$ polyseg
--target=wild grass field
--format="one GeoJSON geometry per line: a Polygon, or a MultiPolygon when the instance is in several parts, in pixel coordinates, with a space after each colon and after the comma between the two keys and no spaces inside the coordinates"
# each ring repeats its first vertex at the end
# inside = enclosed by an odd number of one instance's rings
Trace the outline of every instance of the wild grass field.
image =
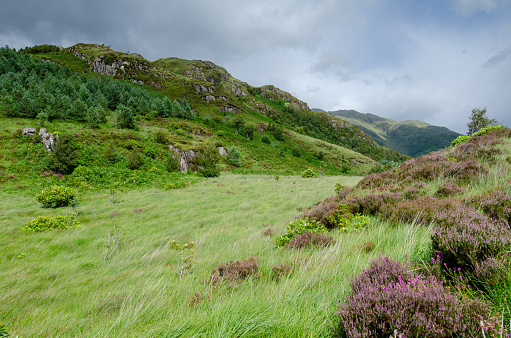
{"type": "Polygon", "coordinates": [[[270,337],[325,337],[333,335],[338,325],[336,310],[339,302],[349,290],[349,280],[380,254],[403,260],[406,254],[420,256],[426,253],[429,240],[428,228],[409,225],[396,227],[372,218],[368,231],[350,233],[334,232],[337,243],[327,248],[295,250],[276,247],[274,237],[285,232],[286,226],[300,211],[333,194],[336,182],[352,187],[361,177],[328,177],[309,179],[293,176],[281,177],[277,182],[273,176],[223,175],[216,179],[208,179],[184,189],[167,191],[158,189],[135,190],[118,193],[110,204],[109,193],[79,192],[80,201],[77,207],[79,228],[44,232],[24,232],[20,230],[23,225],[41,215],[53,216],[72,212],[71,208],[44,209],[30,194],[1,194],[1,245],[0,317],[7,325],[11,336],[30,337],[270,337]],[[207,281],[211,271],[223,263],[245,259],[256,256],[260,265],[260,273],[239,283],[214,286],[207,281]],[[190,241],[196,242],[192,269],[180,279],[181,256],[170,244],[173,240],[183,243],[190,241]],[[292,267],[291,274],[277,278],[271,268],[283,264],[292,267]],[[362,250],[364,243],[374,241],[375,249],[368,253],[362,250]],[[269,228],[274,230],[274,235],[262,234],[269,228]]]}

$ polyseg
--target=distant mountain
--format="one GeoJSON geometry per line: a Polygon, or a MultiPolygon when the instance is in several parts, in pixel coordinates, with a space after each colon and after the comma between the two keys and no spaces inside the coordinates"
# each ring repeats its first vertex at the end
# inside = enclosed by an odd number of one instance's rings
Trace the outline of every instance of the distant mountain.
{"type": "MultiPolygon", "coordinates": [[[[414,120],[396,121],[371,114],[360,113],[354,110],[339,110],[327,113],[344,118],[350,123],[357,126],[363,131],[370,136],[379,144],[385,146],[398,152],[410,156],[415,157],[447,147],[456,138],[461,135],[445,127],[435,126],[420,121],[414,120]]],[[[320,111],[318,108],[314,111],[320,111]]]]}

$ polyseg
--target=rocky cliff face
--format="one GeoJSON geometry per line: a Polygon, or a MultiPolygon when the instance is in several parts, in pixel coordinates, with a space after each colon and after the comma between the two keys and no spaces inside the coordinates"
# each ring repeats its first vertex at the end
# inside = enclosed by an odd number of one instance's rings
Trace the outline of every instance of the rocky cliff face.
{"type": "Polygon", "coordinates": [[[78,44],[67,49],[72,54],[87,62],[90,72],[113,76],[115,78],[121,78],[136,83],[149,85],[160,89],[162,87],[160,79],[170,78],[172,74],[159,71],[152,63],[136,53],[130,54],[114,51],[107,47],[99,45],[78,44]]]}

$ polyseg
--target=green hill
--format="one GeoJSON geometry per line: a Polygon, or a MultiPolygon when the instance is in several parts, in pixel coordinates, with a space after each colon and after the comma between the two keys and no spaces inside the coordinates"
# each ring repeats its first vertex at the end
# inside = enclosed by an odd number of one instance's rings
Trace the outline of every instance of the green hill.
{"type": "MultiPolygon", "coordinates": [[[[137,166],[143,173],[154,168],[164,171],[166,158],[175,153],[202,154],[209,147],[223,148],[224,157],[220,160],[220,168],[226,171],[292,173],[297,175],[308,168],[327,174],[365,174],[382,160],[402,162],[407,157],[377,144],[358,128],[330,114],[312,112],[306,103],[273,86],[253,87],[232,77],[225,69],[207,61],[170,58],[148,61],[138,54],[121,53],[101,45],[79,44],[65,49],[52,46],[37,46],[18,51],[6,47],[0,49],[0,110],[3,127],[2,136],[5,146],[1,151],[0,176],[7,177],[18,174],[39,176],[37,172],[20,168],[22,161],[38,162],[39,173],[48,168],[48,154],[36,139],[32,143],[20,135],[25,127],[45,128],[54,135],[72,134],[79,154],[78,166],[99,169],[113,166],[126,171],[130,154],[136,152],[142,155],[137,166]],[[233,160],[226,151],[234,147],[238,158],[233,160]],[[108,159],[108,153],[115,153],[115,163],[108,159]],[[19,159],[14,163],[9,162],[13,158],[19,159]]],[[[128,172],[119,176],[124,181],[128,172]]]]}
{"type": "Polygon", "coordinates": [[[358,127],[371,137],[379,144],[411,157],[415,157],[447,147],[457,137],[461,135],[444,127],[435,126],[419,121],[414,120],[396,121],[371,114],[366,114],[351,110],[340,110],[329,112],[330,114],[344,118],[350,123],[358,127]]]}

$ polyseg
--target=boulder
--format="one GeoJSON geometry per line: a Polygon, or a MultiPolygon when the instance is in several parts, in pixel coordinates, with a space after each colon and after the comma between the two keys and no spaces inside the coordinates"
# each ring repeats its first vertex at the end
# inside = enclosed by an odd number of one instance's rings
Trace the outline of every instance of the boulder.
{"type": "Polygon", "coordinates": [[[219,154],[224,157],[228,155],[227,151],[224,149],[226,148],[220,147],[217,149],[219,150],[219,154]]]}
{"type": "Polygon", "coordinates": [[[47,132],[46,128],[41,128],[39,131],[39,137],[44,146],[47,151],[53,151],[54,147],[54,141],[53,136],[52,134],[47,132]]]}
{"type": "Polygon", "coordinates": [[[169,149],[175,154],[179,160],[180,164],[180,171],[184,173],[186,173],[192,165],[193,164],[193,160],[197,157],[199,153],[195,151],[191,150],[188,150],[184,151],[181,149],[177,147],[173,147],[172,145],[169,145],[169,149]]]}
{"type": "Polygon", "coordinates": [[[34,128],[29,127],[25,127],[22,132],[22,135],[25,136],[34,136],[36,134],[37,130],[34,128]]]}

